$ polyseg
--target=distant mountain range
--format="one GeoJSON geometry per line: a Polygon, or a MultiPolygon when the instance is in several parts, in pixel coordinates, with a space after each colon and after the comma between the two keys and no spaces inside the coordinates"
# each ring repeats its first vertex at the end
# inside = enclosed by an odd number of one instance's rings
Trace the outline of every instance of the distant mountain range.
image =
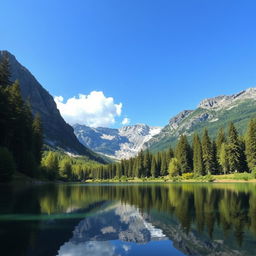
{"type": "Polygon", "coordinates": [[[73,126],[75,134],[79,140],[82,144],[96,152],[98,152],[115,159],[126,159],[135,156],[142,149],[144,144],[161,131],[161,127],[151,127],[147,125],[143,124],[132,125],[130,126],[125,126],[119,129],[106,128],[102,127],[94,128],[83,125],[77,124],[73,126]]]}
{"type": "Polygon", "coordinates": [[[84,146],[79,142],[74,134],[73,128],[65,122],[55,104],[53,97],[45,90],[31,73],[23,66],[16,60],[15,56],[7,51],[0,51],[0,61],[4,54],[7,54],[10,63],[11,75],[12,73],[11,80],[13,81],[18,80],[20,84],[21,93],[24,100],[28,100],[30,102],[33,114],[39,113],[42,119],[45,141],[45,143],[55,148],[60,148],[68,152],[75,154],[87,156],[90,159],[102,162],[105,162],[101,157],[93,152],[89,149],[84,146]]]}
{"type": "Polygon", "coordinates": [[[91,128],[86,126],[78,125],[74,126],[75,133],[80,142],[93,150],[118,159],[127,158],[134,156],[142,149],[148,148],[151,152],[156,152],[167,149],[176,144],[179,135],[186,134],[191,141],[193,132],[201,133],[206,126],[211,137],[215,137],[220,127],[227,128],[230,121],[234,122],[239,132],[244,133],[248,122],[251,118],[256,117],[256,88],[250,88],[239,93],[228,96],[225,95],[202,100],[195,110],[185,110],[170,119],[169,123],[164,128],[156,127],[150,127],[144,124],[124,127],[118,129],[102,128],[91,128]]]}
{"type": "Polygon", "coordinates": [[[195,110],[185,110],[174,117],[170,119],[169,123],[161,130],[161,132],[148,141],[144,146],[150,149],[150,151],[155,152],[166,149],[171,145],[175,145],[176,142],[180,134],[187,134],[190,140],[192,133],[196,132],[200,134],[202,133],[203,129],[207,127],[211,137],[215,137],[220,127],[227,128],[229,123],[233,121],[240,133],[244,133],[246,130],[247,124],[250,119],[256,117],[256,88],[250,88],[243,91],[226,97],[225,95],[202,100],[195,110]]]}

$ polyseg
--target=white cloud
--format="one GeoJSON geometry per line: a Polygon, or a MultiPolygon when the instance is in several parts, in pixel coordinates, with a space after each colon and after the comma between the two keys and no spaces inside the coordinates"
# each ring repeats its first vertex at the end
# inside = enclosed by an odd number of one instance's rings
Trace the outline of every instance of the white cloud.
{"type": "Polygon", "coordinates": [[[126,125],[130,124],[130,120],[131,121],[129,118],[125,117],[122,121],[123,126],[124,125],[126,125]]]}
{"type": "Polygon", "coordinates": [[[57,256],[70,256],[74,255],[79,256],[89,255],[100,256],[102,255],[107,256],[112,256],[116,255],[115,252],[115,246],[106,241],[88,241],[90,242],[79,243],[65,242],[60,248],[57,256]]]}
{"type": "Polygon", "coordinates": [[[89,95],[79,94],[78,97],[74,97],[70,98],[64,104],[64,98],[61,96],[56,96],[54,99],[61,114],[65,121],[72,125],[77,123],[82,124],[93,127],[97,127],[101,126],[106,127],[111,125],[115,123],[117,117],[121,115],[122,109],[122,103],[116,104],[114,103],[114,99],[111,97],[106,97],[102,91],[92,91],[89,95]]]}

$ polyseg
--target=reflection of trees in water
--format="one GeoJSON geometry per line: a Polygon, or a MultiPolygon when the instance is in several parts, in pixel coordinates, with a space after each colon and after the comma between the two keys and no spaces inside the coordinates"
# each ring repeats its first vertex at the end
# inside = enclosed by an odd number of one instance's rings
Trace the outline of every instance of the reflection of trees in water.
{"type": "MultiPolygon", "coordinates": [[[[242,245],[244,237],[249,231],[256,236],[256,192],[254,184],[214,184],[210,185],[206,184],[162,184],[151,185],[147,184],[141,185],[88,185],[50,185],[38,186],[20,191],[16,191],[10,188],[2,188],[1,195],[1,214],[13,213],[18,214],[43,214],[68,213],[80,209],[93,209],[98,202],[107,201],[120,201],[138,207],[142,213],[156,210],[162,213],[165,213],[173,219],[177,219],[186,233],[193,229],[197,229],[200,233],[207,232],[210,238],[214,238],[214,230],[222,230],[222,236],[227,237],[233,236],[237,240],[238,244],[242,245]]],[[[5,248],[10,248],[10,255],[23,255],[27,252],[28,248],[33,248],[34,241],[39,229],[37,220],[28,222],[26,221],[12,221],[8,222],[1,222],[1,229],[7,231],[1,237],[1,241],[5,248]],[[11,246],[15,239],[16,247],[11,246]]],[[[71,233],[73,226],[73,222],[71,221],[69,227],[71,233]]],[[[63,220],[63,225],[67,225],[67,220],[63,220]]]]}
{"type": "Polygon", "coordinates": [[[43,192],[40,201],[41,211],[45,213],[65,212],[84,207],[95,202],[105,200],[116,200],[136,206],[143,212],[147,212],[152,209],[156,209],[176,216],[183,228],[188,232],[194,222],[199,232],[207,231],[211,238],[213,234],[215,225],[221,227],[225,236],[232,234],[235,236],[238,243],[242,245],[244,230],[246,229],[251,230],[256,236],[256,195],[255,186],[251,184],[231,184],[227,185],[223,184],[210,185],[198,184],[173,184],[169,185],[122,185],[106,186],[102,185],[98,186],[52,186],[43,192]]]}

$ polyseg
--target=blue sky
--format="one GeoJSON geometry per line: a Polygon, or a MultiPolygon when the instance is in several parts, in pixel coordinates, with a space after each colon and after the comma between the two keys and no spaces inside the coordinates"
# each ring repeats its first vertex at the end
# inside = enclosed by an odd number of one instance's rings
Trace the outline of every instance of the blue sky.
{"type": "Polygon", "coordinates": [[[15,54],[18,60],[31,71],[44,87],[54,96],[62,96],[66,100],[79,94],[88,95],[93,91],[102,91],[105,97],[113,97],[113,105],[122,103],[121,115],[112,117],[117,121],[111,126],[118,127],[124,117],[130,118],[132,124],[143,123],[158,126],[164,126],[172,116],[184,109],[194,109],[203,98],[216,96],[222,94],[231,94],[256,85],[256,1],[238,0],[126,0],[74,0],[70,1],[42,0],[1,0],[0,49],[6,49],[15,54]]]}

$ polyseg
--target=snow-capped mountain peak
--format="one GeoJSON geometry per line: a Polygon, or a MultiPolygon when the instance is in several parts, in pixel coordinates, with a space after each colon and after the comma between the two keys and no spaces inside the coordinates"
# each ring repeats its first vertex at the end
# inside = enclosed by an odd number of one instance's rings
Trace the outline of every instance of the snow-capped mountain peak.
{"type": "Polygon", "coordinates": [[[120,159],[126,159],[135,156],[144,146],[144,144],[161,131],[161,127],[151,127],[144,124],[140,124],[125,126],[118,129],[106,128],[102,127],[96,128],[92,128],[87,126],[76,124],[78,125],[74,125],[74,130],[75,134],[81,143],[85,145],[95,151],[106,155],[113,158],[120,159]]]}

